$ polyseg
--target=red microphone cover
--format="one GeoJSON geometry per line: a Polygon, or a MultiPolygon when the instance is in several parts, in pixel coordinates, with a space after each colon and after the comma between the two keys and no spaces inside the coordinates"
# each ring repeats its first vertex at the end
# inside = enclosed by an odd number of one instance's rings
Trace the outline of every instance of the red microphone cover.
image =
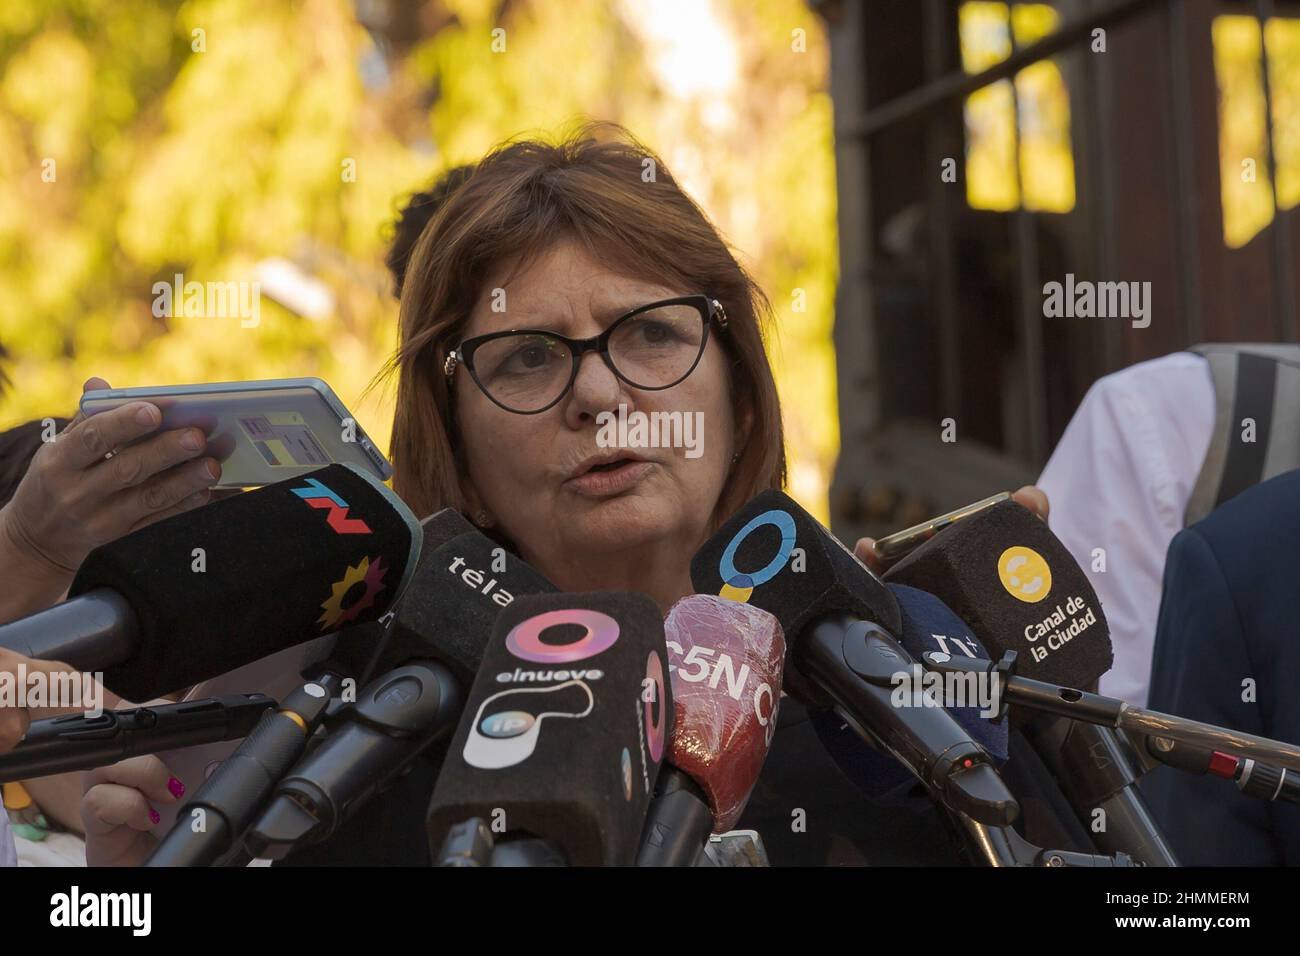
{"type": "Polygon", "coordinates": [[[714,833],[730,830],[738,819],[756,783],[774,734],[780,696],[785,647],[782,626],[772,614],[754,606],[711,595],[690,595],[673,604],[664,623],[675,717],[667,757],[671,763],[694,779],[708,797],[714,813],[714,833]]]}

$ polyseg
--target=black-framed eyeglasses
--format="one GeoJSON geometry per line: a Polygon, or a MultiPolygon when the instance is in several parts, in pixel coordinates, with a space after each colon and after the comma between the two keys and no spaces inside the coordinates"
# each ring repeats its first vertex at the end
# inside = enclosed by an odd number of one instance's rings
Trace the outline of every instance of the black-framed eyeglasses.
{"type": "Polygon", "coordinates": [[[667,389],[680,383],[694,371],[707,345],[711,324],[726,329],[727,315],[719,300],[701,294],[667,299],[644,305],[618,318],[598,336],[576,340],[551,331],[527,329],[504,331],[466,339],[448,354],[443,371],[450,381],[458,365],[464,365],[481,391],[502,409],[521,414],[537,414],[557,404],[574,384],[583,354],[595,349],[614,375],[631,387],[651,391],[667,389]]]}

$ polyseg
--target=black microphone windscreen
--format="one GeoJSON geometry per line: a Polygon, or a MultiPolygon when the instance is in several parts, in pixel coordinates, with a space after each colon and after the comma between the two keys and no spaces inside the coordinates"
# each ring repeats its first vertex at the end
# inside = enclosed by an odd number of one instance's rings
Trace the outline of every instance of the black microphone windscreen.
{"type": "MultiPolygon", "coordinates": [[[[846,613],[896,633],[901,622],[898,604],[879,579],[819,522],[785,494],[774,490],[759,494],[738,511],[700,549],[690,563],[695,590],[754,605],[776,616],[792,649],[805,627],[827,614],[846,613]]],[[[786,687],[798,693],[797,674],[786,662],[786,687]]]]}
{"type": "Polygon", "coordinates": [[[885,579],[919,588],[940,598],[972,629],[995,659],[1009,649],[1017,652],[1017,675],[1077,688],[1087,688],[1112,666],[1113,650],[1101,604],[1085,573],[1045,522],[1014,501],[1005,501],[952,524],[889,569],[885,579]]]}
{"type": "MultiPolygon", "coordinates": [[[[824,747],[841,771],[866,795],[874,799],[898,799],[909,795],[917,781],[902,763],[866,743],[841,717],[831,711],[811,710],[810,717],[813,728],[824,747]]],[[[902,612],[902,629],[894,636],[918,663],[926,652],[940,651],[956,656],[990,660],[990,655],[965,622],[935,596],[905,585],[891,583],[886,586],[896,598],[902,612]]],[[[994,723],[991,702],[976,701],[978,695],[965,694],[964,705],[947,708],[971,737],[982,746],[1000,766],[1008,755],[1008,728],[1005,719],[994,723]]],[[[970,681],[961,690],[965,691],[976,681],[970,681]]]]}
{"type": "Polygon", "coordinates": [[[336,463],[309,474],[236,495],[143,528],[91,552],[76,575],[69,596],[104,587],[122,594],[135,612],[141,637],[132,658],[105,671],[104,684],[126,699],[142,701],[212,678],[285,648],[382,616],[399,595],[413,572],[423,536],[418,522],[396,495],[370,475],[336,463]]]}
{"type": "Polygon", "coordinates": [[[386,644],[371,673],[378,674],[416,659],[433,657],[450,668],[463,685],[468,685],[480,668],[485,647],[499,613],[524,594],[554,593],[557,589],[529,565],[477,530],[454,537],[424,557],[390,623],[386,644]]]}
{"type": "Polygon", "coordinates": [[[429,841],[435,855],[450,827],[477,816],[509,833],[529,833],[556,845],[573,865],[629,865],[635,860],[644,821],[671,729],[672,707],[663,624],[658,607],[644,595],[618,592],[522,596],[501,611],[434,790],[428,817],[429,841]]]}
{"type": "Polygon", "coordinates": [[[421,567],[433,552],[447,542],[462,534],[476,532],[478,529],[454,508],[448,507],[426,517],[420,521],[423,535],[423,542],[419,562],[421,567]]]}

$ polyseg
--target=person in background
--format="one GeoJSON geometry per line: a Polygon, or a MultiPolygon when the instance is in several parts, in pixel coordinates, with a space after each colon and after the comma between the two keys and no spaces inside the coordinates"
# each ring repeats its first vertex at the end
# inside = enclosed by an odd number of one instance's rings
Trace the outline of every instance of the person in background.
{"type": "MultiPolygon", "coordinates": [[[[78,567],[92,548],[147,524],[204,504],[221,470],[215,459],[202,457],[207,438],[197,428],[157,432],[162,415],[154,404],[136,402],[85,420],[79,414],[49,441],[42,441],[45,422],[30,422],[0,435],[0,568],[5,572],[5,587],[0,590],[0,624],[44,609],[63,599],[78,567]]],[[[69,828],[80,829],[72,774],[28,782],[28,789],[44,811],[69,828]]],[[[32,719],[55,715],[59,709],[0,708],[0,753],[19,743],[32,719]]],[[[67,670],[61,662],[34,661],[0,649],[0,670],[11,673],[67,670]]],[[[0,865],[13,865],[16,856],[7,814],[0,808],[0,865]]],[[[84,383],[84,391],[110,387],[103,379],[93,378],[84,383]]],[[[117,700],[106,694],[109,707],[117,700]]]]}
{"type": "MultiPolygon", "coordinates": [[[[46,608],[62,599],[82,561],[93,548],[160,519],[206,504],[211,488],[220,477],[220,463],[204,454],[207,438],[199,428],[172,429],[155,434],[162,421],[158,407],[146,402],[134,402],[87,419],[79,415],[51,441],[40,443],[7,502],[0,509],[0,566],[7,570],[7,585],[0,593],[0,623],[46,608]]],[[[86,391],[110,387],[103,379],[89,378],[82,389],[86,391]]]]}
{"type": "MultiPolygon", "coordinates": [[[[1300,558],[1295,547],[1300,538],[1300,470],[1294,470],[1245,490],[1173,538],[1166,564],[1163,595],[1156,628],[1149,706],[1154,709],[1293,744],[1300,744],[1300,640],[1296,637],[1300,615],[1300,558]]],[[[1196,776],[1162,766],[1143,779],[1142,788],[1183,865],[1300,866],[1300,806],[1283,802],[1268,802],[1241,794],[1233,782],[1209,775],[1196,776]]]]}
{"type": "Polygon", "coordinates": [[[405,279],[407,265],[416,244],[425,228],[452,192],[469,179],[476,167],[472,164],[465,164],[449,169],[440,176],[425,190],[413,193],[399,212],[398,218],[393,225],[393,239],[384,261],[393,278],[394,286],[393,295],[400,302],[405,279]]]}
{"type": "Polygon", "coordinates": [[[1147,705],[1158,610],[1167,549],[1176,534],[1243,490],[1300,465],[1300,346],[1250,343],[1203,345],[1134,365],[1097,380],[1085,396],[1037,482],[1055,504],[1050,526],[1086,572],[1104,607],[1114,647],[1114,665],[1100,680],[1100,692],[1140,706],[1147,705]]]}

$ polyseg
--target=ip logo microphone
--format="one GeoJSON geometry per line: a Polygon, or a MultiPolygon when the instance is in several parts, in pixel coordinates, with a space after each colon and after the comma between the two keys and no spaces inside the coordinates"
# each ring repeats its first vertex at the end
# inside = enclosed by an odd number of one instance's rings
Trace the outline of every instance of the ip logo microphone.
{"type": "Polygon", "coordinates": [[[428,816],[429,839],[435,853],[451,828],[471,818],[504,819],[506,832],[525,832],[554,844],[573,865],[629,865],[634,861],[647,810],[665,752],[673,714],[662,614],[650,598],[630,592],[520,596],[499,613],[435,788],[428,816]]]}
{"type": "Polygon", "coordinates": [[[549,718],[585,718],[592,712],[596,701],[591,688],[582,680],[571,680],[554,686],[507,690],[491,696],[480,705],[463,750],[465,763],[480,769],[500,769],[520,764],[534,753],[543,722],[549,718]]]}

